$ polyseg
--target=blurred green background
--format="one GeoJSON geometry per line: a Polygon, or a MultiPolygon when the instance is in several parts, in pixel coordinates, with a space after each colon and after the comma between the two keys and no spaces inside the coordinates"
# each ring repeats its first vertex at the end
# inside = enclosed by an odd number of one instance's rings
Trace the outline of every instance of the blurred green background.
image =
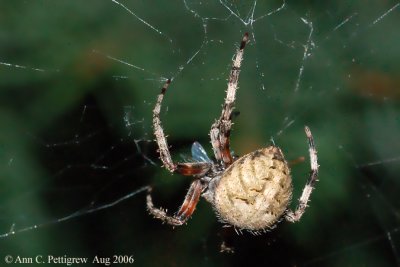
{"type": "Polygon", "coordinates": [[[16,257],[56,256],[81,257],[132,255],[137,266],[241,266],[245,264],[276,266],[400,266],[400,205],[398,194],[400,187],[400,73],[400,3],[395,1],[338,1],[323,3],[319,1],[144,1],[9,1],[1,0],[0,5],[0,235],[0,263],[7,254],[16,257]],[[166,78],[174,79],[164,101],[162,120],[175,161],[189,154],[191,144],[197,140],[211,153],[208,132],[212,123],[220,114],[232,57],[244,33],[249,31],[251,39],[245,51],[236,108],[241,113],[234,120],[231,144],[235,153],[241,155],[270,144],[271,139],[282,148],[288,161],[305,156],[305,161],[292,167],[296,201],[308,177],[309,168],[307,143],[303,129],[307,124],[313,132],[319,154],[320,178],[312,195],[310,206],[299,224],[280,223],[276,229],[260,236],[245,233],[238,235],[218,222],[210,205],[202,200],[187,225],[174,229],[147,215],[144,193],[129,195],[144,186],[154,185],[154,201],[172,212],[178,208],[190,183],[190,178],[171,175],[163,169],[157,155],[151,125],[152,110],[157,95],[166,78]],[[223,239],[236,250],[233,254],[219,253],[223,239]],[[113,202],[128,195],[124,202],[113,202]]]}

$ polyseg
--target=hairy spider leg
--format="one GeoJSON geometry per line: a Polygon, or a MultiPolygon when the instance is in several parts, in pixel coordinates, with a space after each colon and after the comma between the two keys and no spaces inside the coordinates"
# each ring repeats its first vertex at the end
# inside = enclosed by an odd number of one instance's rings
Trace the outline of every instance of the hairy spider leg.
{"type": "Polygon", "coordinates": [[[319,168],[317,156],[317,152],[315,146],[313,137],[309,127],[305,126],[305,131],[308,141],[311,170],[309,178],[304,188],[297,207],[295,211],[288,210],[285,216],[285,219],[290,222],[298,222],[304,213],[311,194],[315,184],[318,178],[318,168],[319,168]]]}
{"type": "Polygon", "coordinates": [[[179,226],[185,223],[190,217],[193,213],[199,200],[201,193],[203,190],[203,186],[200,180],[196,180],[192,182],[192,183],[187,193],[184,201],[181,207],[176,215],[172,216],[167,216],[167,211],[161,208],[155,208],[152,199],[151,194],[151,187],[148,191],[147,198],[147,207],[149,211],[154,217],[163,221],[171,225],[179,226]]]}
{"type": "MultiPolygon", "coordinates": [[[[155,107],[153,111],[153,125],[157,143],[159,148],[160,158],[165,168],[171,172],[175,172],[187,176],[191,176],[200,177],[206,174],[212,166],[212,162],[196,162],[174,163],[169,150],[167,140],[161,125],[160,115],[161,111],[161,106],[164,96],[171,81],[169,78],[162,88],[161,92],[158,96],[155,107]]],[[[175,216],[168,216],[166,210],[154,207],[151,195],[151,187],[148,191],[147,198],[147,207],[150,213],[155,217],[171,225],[178,226],[184,224],[193,213],[199,200],[201,193],[203,190],[203,185],[199,179],[195,179],[192,183],[186,195],[184,202],[175,216]]]]}
{"type": "Polygon", "coordinates": [[[239,48],[233,61],[229,77],[228,86],[226,93],[225,101],[220,118],[212,125],[210,132],[211,143],[212,145],[216,160],[223,164],[225,167],[230,165],[233,161],[233,157],[232,157],[229,144],[230,142],[229,138],[232,125],[231,118],[232,112],[234,108],[235,99],[236,93],[238,86],[238,82],[240,71],[241,64],[243,57],[244,49],[249,39],[248,33],[246,32],[243,37],[239,48]]]}
{"type": "Polygon", "coordinates": [[[160,116],[161,110],[161,106],[164,96],[171,81],[172,80],[168,79],[162,88],[160,93],[158,96],[155,107],[153,111],[153,123],[154,131],[157,143],[159,148],[160,158],[163,163],[164,167],[171,172],[176,172],[185,176],[200,176],[205,174],[209,170],[211,166],[211,162],[176,163],[176,165],[172,160],[167,141],[161,123],[160,116]]]}
{"type": "Polygon", "coordinates": [[[176,216],[180,219],[184,221],[186,221],[193,213],[199,200],[201,194],[203,189],[203,186],[200,180],[196,180],[194,181],[193,181],[190,187],[183,203],[178,212],[176,216]]]}

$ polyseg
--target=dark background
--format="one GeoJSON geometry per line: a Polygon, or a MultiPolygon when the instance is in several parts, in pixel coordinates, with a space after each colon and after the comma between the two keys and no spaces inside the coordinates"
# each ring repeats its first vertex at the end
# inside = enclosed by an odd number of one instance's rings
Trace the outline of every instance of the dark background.
{"type": "Polygon", "coordinates": [[[400,208],[398,194],[400,187],[400,74],[400,3],[395,1],[335,1],[329,4],[318,1],[147,1],[3,1],[0,5],[0,232],[0,263],[6,255],[25,257],[48,256],[87,257],[121,255],[133,255],[136,266],[240,266],[246,263],[266,266],[400,266],[400,208]],[[232,57],[244,33],[249,31],[251,39],[245,51],[236,108],[241,113],[236,118],[231,143],[236,154],[244,154],[269,144],[272,138],[283,150],[288,161],[303,157],[307,160],[292,167],[295,192],[293,208],[308,177],[309,168],[307,143],[303,129],[307,124],[313,132],[319,154],[320,176],[308,209],[299,224],[281,223],[275,229],[259,237],[243,232],[240,236],[218,222],[210,205],[203,199],[187,225],[174,229],[149,216],[145,207],[145,192],[136,192],[149,184],[154,186],[154,202],[173,213],[179,206],[192,179],[170,174],[160,166],[151,126],[151,114],[157,94],[166,78],[174,79],[165,99],[162,118],[174,159],[179,161],[182,155],[189,155],[191,145],[196,139],[211,153],[208,134],[212,122],[219,116],[232,57]],[[235,248],[235,254],[219,253],[223,239],[235,248]]]}

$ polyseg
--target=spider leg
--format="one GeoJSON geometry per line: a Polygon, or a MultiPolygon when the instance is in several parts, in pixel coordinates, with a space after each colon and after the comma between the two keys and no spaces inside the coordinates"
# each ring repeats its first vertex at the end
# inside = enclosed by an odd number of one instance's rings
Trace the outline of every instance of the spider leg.
{"type": "Polygon", "coordinates": [[[168,79],[162,88],[161,92],[158,96],[153,112],[153,122],[154,132],[159,149],[160,158],[163,163],[165,168],[171,172],[176,172],[186,176],[191,176],[196,175],[200,176],[206,173],[211,167],[211,163],[207,162],[183,163],[179,163],[175,164],[172,159],[169,150],[167,140],[164,133],[163,129],[161,125],[160,115],[161,111],[161,106],[164,96],[171,81],[172,80],[168,79]]]}
{"type": "Polygon", "coordinates": [[[155,208],[152,199],[151,194],[151,189],[149,189],[147,197],[147,207],[149,211],[154,217],[163,221],[171,225],[179,226],[185,223],[190,217],[193,213],[199,200],[201,193],[203,190],[203,186],[200,180],[196,180],[192,182],[192,183],[187,193],[184,201],[182,205],[176,215],[172,216],[168,216],[166,211],[161,208],[155,208]]]}
{"type": "Polygon", "coordinates": [[[299,203],[295,211],[290,210],[285,214],[285,219],[291,222],[299,221],[301,217],[304,213],[311,194],[318,177],[318,169],[319,167],[317,159],[317,153],[314,142],[312,134],[309,127],[305,126],[305,132],[308,140],[310,160],[311,170],[309,178],[304,188],[301,196],[299,200],[299,203]]]}
{"type": "Polygon", "coordinates": [[[237,51],[232,66],[229,77],[228,86],[226,93],[225,101],[220,118],[213,124],[211,128],[210,133],[211,142],[215,156],[217,161],[221,162],[226,166],[230,165],[233,161],[233,159],[230,151],[229,142],[230,133],[232,125],[231,119],[235,101],[235,97],[238,86],[238,82],[240,71],[241,64],[243,57],[244,49],[249,39],[247,31],[243,37],[240,47],[237,51]]]}

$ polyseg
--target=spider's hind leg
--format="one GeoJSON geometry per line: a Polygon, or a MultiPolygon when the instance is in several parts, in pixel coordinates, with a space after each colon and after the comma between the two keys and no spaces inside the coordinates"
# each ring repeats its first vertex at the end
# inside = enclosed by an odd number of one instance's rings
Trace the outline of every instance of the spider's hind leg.
{"type": "Polygon", "coordinates": [[[301,196],[299,200],[299,203],[295,211],[290,210],[286,213],[285,218],[286,220],[292,222],[298,222],[304,213],[311,194],[318,177],[318,169],[319,167],[317,159],[317,152],[315,146],[313,137],[309,127],[305,126],[305,132],[308,140],[311,170],[309,178],[304,188],[301,196]]]}
{"type": "Polygon", "coordinates": [[[199,200],[201,193],[203,190],[203,185],[200,180],[196,180],[192,182],[192,183],[187,193],[184,201],[182,205],[176,215],[172,216],[168,216],[166,210],[159,208],[154,207],[151,195],[151,189],[148,190],[147,199],[147,207],[149,211],[154,217],[174,226],[179,226],[185,223],[190,217],[193,213],[199,200]]]}

